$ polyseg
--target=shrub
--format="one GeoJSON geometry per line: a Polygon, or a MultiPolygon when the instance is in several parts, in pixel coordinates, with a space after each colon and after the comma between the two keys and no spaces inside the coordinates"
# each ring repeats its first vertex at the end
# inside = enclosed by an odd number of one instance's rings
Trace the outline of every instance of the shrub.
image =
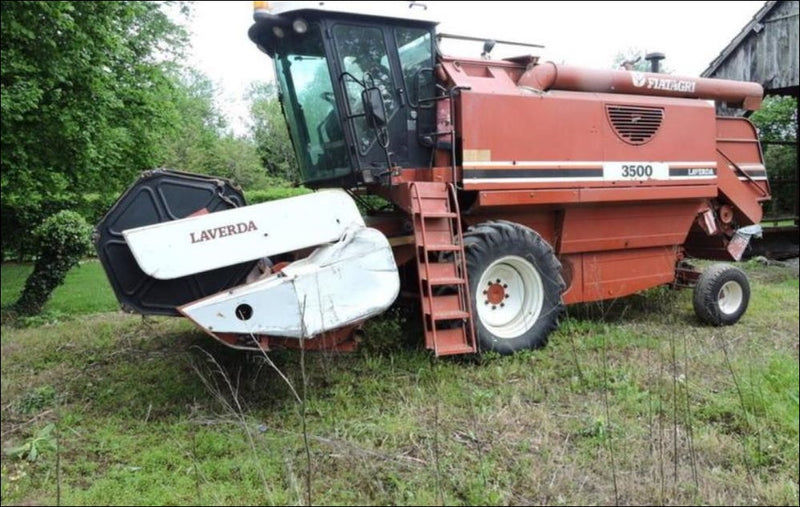
{"type": "Polygon", "coordinates": [[[302,187],[292,188],[294,187],[274,187],[269,189],[246,191],[245,193],[245,197],[248,204],[254,204],[296,196],[310,193],[309,189],[302,187]]]}
{"type": "Polygon", "coordinates": [[[22,294],[13,307],[17,314],[29,316],[39,314],[55,288],[62,284],[68,271],[77,264],[81,258],[89,254],[92,248],[91,237],[91,227],[80,214],[73,211],[63,210],[49,217],[32,232],[39,247],[39,254],[33,271],[27,279],[22,294]]]}

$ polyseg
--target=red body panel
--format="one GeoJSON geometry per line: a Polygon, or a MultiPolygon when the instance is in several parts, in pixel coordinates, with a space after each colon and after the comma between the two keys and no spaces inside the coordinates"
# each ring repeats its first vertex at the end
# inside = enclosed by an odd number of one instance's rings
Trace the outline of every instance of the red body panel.
{"type": "MultiPolygon", "coordinates": [[[[441,167],[451,158],[440,149],[431,171],[400,171],[391,190],[391,199],[406,209],[410,203],[405,182],[422,179],[449,181],[454,173],[470,205],[462,207],[464,224],[473,225],[500,218],[531,227],[553,246],[562,261],[568,286],[564,298],[567,304],[625,296],[647,288],[676,281],[676,264],[692,247],[708,256],[730,258],[726,248],[736,228],[758,222],[761,216],[760,202],[770,196],[756,132],[747,120],[716,118],[713,105],[699,97],[736,102],[757,108],[762,90],[756,84],[694,79],[671,90],[650,91],[632,81],[631,72],[591,71],[547,65],[530,66],[508,61],[460,60],[445,59],[442,64],[449,86],[464,87],[454,99],[455,118],[439,103],[439,130],[454,122],[458,151],[454,168],[441,167]],[[636,168],[653,172],[625,178],[624,172],[636,168]]],[[[684,82],[687,78],[643,74],[644,78],[665,78],[684,82]]]]}
{"type": "Polygon", "coordinates": [[[581,255],[581,294],[579,298],[573,298],[569,293],[565,297],[566,302],[583,302],[600,300],[624,296],[656,286],[673,282],[675,275],[675,262],[678,251],[678,247],[660,247],[655,248],[600,252],[581,255]]]}
{"type": "Polygon", "coordinates": [[[465,190],[509,188],[576,188],[669,185],[689,185],[710,181],[715,178],[698,178],[678,180],[623,181],[603,181],[603,162],[668,162],[671,168],[713,167],[716,160],[715,119],[713,107],[704,102],[670,99],[570,92],[553,92],[545,96],[484,94],[463,92],[457,117],[457,129],[461,134],[465,190]],[[650,141],[642,145],[633,145],[620,138],[613,130],[606,113],[606,105],[619,105],[664,108],[664,118],[660,127],[650,141]]]}
{"type": "Polygon", "coordinates": [[[611,204],[603,206],[579,207],[571,207],[566,210],[557,251],[562,254],[644,248],[658,246],[683,245],[697,211],[697,204],[692,200],[678,200],[670,202],[645,202],[638,204],[611,204]]]}

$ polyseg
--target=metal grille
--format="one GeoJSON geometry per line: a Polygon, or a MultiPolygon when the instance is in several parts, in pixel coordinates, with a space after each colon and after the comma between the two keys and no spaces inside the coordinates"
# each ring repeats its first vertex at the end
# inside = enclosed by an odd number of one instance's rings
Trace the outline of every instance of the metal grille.
{"type": "Polygon", "coordinates": [[[630,144],[639,145],[649,142],[655,135],[662,123],[664,112],[663,108],[632,106],[610,105],[606,105],[606,110],[608,118],[616,134],[624,141],[630,144]]]}

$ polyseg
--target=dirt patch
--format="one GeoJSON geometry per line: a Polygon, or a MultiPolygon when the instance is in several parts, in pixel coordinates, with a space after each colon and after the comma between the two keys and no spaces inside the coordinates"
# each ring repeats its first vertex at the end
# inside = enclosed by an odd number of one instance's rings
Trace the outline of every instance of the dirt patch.
{"type": "Polygon", "coordinates": [[[751,271],[748,274],[756,279],[766,282],[774,283],[791,278],[798,278],[800,271],[800,263],[797,257],[785,260],[779,260],[769,259],[762,256],[752,258],[752,261],[764,267],[760,269],[751,271]]]}
{"type": "Polygon", "coordinates": [[[784,262],[791,271],[796,278],[800,275],[800,258],[795,257],[784,262]]]}

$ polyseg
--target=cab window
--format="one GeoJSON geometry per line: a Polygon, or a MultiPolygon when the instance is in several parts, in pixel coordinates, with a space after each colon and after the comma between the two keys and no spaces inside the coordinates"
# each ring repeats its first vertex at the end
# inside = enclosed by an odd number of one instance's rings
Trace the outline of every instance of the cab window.
{"type": "Polygon", "coordinates": [[[343,73],[341,77],[346,95],[349,116],[362,115],[352,118],[359,151],[362,155],[368,153],[375,141],[375,132],[368,127],[364,115],[361,93],[367,87],[377,86],[381,92],[389,119],[398,108],[392,74],[383,33],[379,28],[342,24],[337,24],[333,31],[338,56],[343,73]]]}
{"type": "MultiPolygon", "coordinates": [[[[418,104],[417,89],[417,84],[415,77],[421,69],[433,69],[433,55],[430,31],[426,29],[401,27],[395,29],[395,36],[403,77],[404,85],[411,103],[418,104]]],[[[433,82],[432,73],[422,73],[416,79],[421,87],[432,86],[433,82]]],[[[432,90],[426,94],[426,98],[432,96],[432,90]]]]}

